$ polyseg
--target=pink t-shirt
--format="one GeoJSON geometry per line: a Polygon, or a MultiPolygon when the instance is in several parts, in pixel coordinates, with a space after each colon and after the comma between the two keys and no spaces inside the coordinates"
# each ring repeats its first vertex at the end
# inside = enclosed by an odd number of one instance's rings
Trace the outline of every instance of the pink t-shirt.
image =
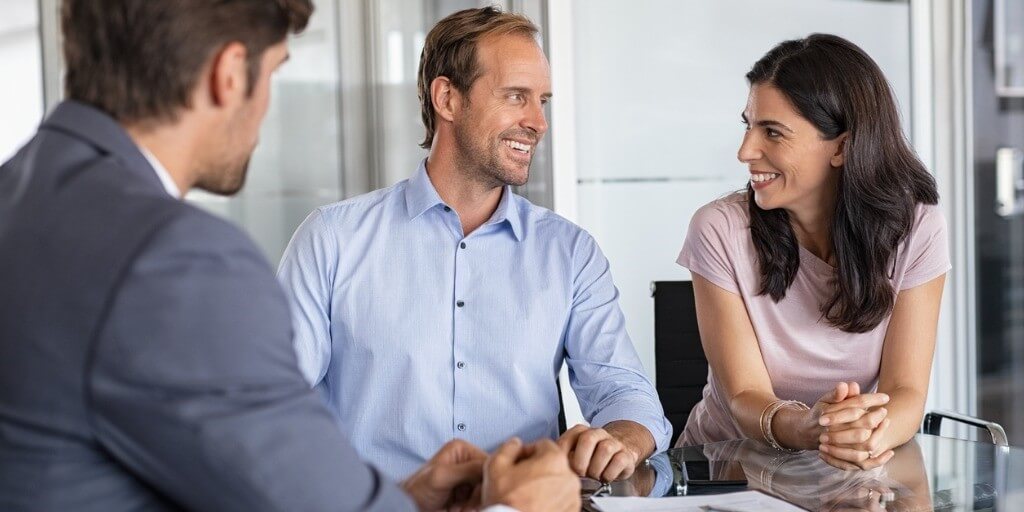
{"type": "MultiPolygon", "coordinates": [[[[703,206],[693,216],[677,263],[722,288],[742,297],[776,396],[782,399],[798,400],[811,405],[840,381],[857,381],[863,390],[873,390],[877,385],[882,348],[889,317],[868,333],[846,333],[828,324],[822,317],[820,306],[830,295],[834,268],[800,246],[800,265],[794,281],[783,299],[776,304],[769,295],[760,295],[760,272],[749,226],[748,204],[745,192],[732,194],[703,206]]],[[[896,291],[920,286],[950,270],[945,220],[937,205],[918,204],[912,230],[898,250],[892,282],[896,291]]],[[[713,371],[709,371],[708,382],[703,391],[703,399],[692,410],[678,446],[744,438],[730,411],[727,400],[715,379],[713,371]]]]}

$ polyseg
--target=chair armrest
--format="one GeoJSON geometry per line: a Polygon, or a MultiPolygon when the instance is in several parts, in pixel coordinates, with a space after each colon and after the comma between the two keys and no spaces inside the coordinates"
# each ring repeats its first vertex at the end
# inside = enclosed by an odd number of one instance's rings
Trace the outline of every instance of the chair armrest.
{"type": "Polygon", "coordinates": [[[1008,446],[1008,440],[1005,432],[1002,426],[997,423],[988,421],[978,418],[949,411],[932,411],[925,415],[922,428],[922,432],[932,435],[939,435],[941,423],[943,419],[948,419],[972,426],[986,429],[992,437],[992,443],[999,446],[1008,446]]]}

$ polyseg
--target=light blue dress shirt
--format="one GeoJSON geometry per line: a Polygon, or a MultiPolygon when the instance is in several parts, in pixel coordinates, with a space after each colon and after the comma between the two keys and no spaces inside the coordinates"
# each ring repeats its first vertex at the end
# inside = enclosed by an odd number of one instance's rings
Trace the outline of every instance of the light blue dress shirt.
{"type": "Polygon", "coordinates": [[[514,434],[526,441],[558,437],[559,400],[555,383],[564,360],[585,417],[596,427],[624,418],[644,425],[655,438],[658,452],[666,448],[672,431],[627,333],[607,261],[591,236],[575,224],[504,189],[499,206],[489,221],[465,237],[457,213],[442,202],[421,163],[414,176],[393,186],[314,210],[296,231],[282,259],[278,276],[292,298],[296,348],[302,372],[322,393],[361,456],[396,480],[407,477],[449,440],[461,437],[489,451],[514,434]]]}

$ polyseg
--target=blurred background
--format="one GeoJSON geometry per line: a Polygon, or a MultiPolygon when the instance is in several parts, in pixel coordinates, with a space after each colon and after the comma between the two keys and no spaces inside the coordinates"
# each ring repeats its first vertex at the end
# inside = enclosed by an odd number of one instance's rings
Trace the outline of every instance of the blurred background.
{"type": "MultiPolygon", "coordinates": [[[[743,75],[758,58],[779,41],[824,31],[844,36],[864,48],[882,67],[897,94],[906,135],[937,179],[949,227],[953,268],[947,282],[928,409],[953,409],[1002,423],[1014,445],[1024,445],[1024,142],[1024,2],[1017,0],[722,0],[509,0],[502,2],[459,0],[319,0],[309,29],[291,43],[291,59],[273,83],[273,100],[244,192],[228,199],[197,192],[186,199],[244,226],[275,265],[295,228],[313,208],[395,183],[410,176],[425,153],[417,144],[422,136],[416,86],[418,58],[426,32],[439,19],[458,9],[493,4],[529,15],[542,29],[542,43],[551,61],[554,96],[548,111],[551,130],[537,152],[529,183],[518,192],[582,225],[594,235],[610,260],[630,332],[648,372],[654,376],[652,281],[689,279],[688,272],[674,264],[692,212],[704,203],[744,186],[746,172],[734,157],[743,133],[739,117],[748,93],[743,75]]],[[[0,0],[0,160],[6,160],[30,137],[43,115],[62,98],[58,0],[0,0]]],[[[580,417],[566,385],[569,424],[580,417]]]]}

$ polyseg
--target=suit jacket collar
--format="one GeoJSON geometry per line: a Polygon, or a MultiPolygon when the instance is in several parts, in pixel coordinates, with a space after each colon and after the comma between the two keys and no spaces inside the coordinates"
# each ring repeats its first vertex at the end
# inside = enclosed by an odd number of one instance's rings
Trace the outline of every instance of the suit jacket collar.
{"type": "Polygon", "coordinates": [[[58,105],[42,124],[41,129],[57,130],[80,139],[121,161],[125,168],[138,173],[147,182],[162,191],[164,187],[154,170],[136,144],[121,125],[106,113],[88,104],[72,100],[65,100],[58,105]]]}

